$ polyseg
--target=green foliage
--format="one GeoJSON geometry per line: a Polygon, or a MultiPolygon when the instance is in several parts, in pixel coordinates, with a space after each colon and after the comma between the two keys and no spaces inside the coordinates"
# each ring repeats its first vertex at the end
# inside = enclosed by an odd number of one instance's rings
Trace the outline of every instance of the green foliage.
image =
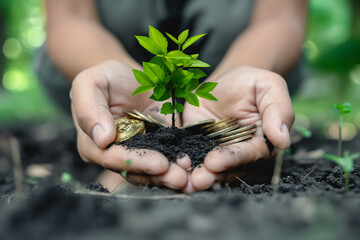
{"type": "MultiPolygon", "coordinates": [[[[127,167],[125,170],[121,171],[121,176],[125,178],[127,177],[127,167]]],[[[128,159],[130,160],[126,160],[125,163],[124,161],[125,165],[130,166],[132,164],[132,160],[128,159]]]]}
{"type": "Polygon", "coordinates": [[[342,136],[342,135],[343,115],[351,113],[352,109],[352,105],[348,102],[346,102],[342,104],[335,104],[331,105],[331,107],[337,109],[339,112],[339,130],[338,147],[338,155],[340,158],[341,154],[342,136]]]}
{"type": "Polygon", "coordinates": [[[358,153],[350,155],[348,151],[345,151],[343,157],[336,156],[331,154],[325,154],[324,157],[338,164],[341,169],[343,170],[344,174],[346,190],[349,191],[349,177],[350,173],[354,170],[353,165],[354,160],[360,157],[360,153],[358,153]]]}
{"type": "Polygon", "coordinates": [[[305,138],[309,138],[313,135],[312,134],[311,130],[305,128],[299,125],[296,125],[295,128],[295,130],[299,133],[305,138]]]}
{"type": "Polygon", "coordinates": [[[200,85],[199,79],[207,76],[203,71],[197,68],[210,67],[210,65],[202,61],[198,60],[198,54],[188,55],[183,51],[207,34],[197,35],[189,38],[189,30],[184,30],[177,38],[166,32],[166,36],[178,46],[177,50],[168,51],[168,42],[165,36],[160,31],[149,25],[149,36],[136,36],[139,44],[151,53],[155,55],[149,62],[143,62],[143,71],[133,70],[134,75],[140,86],[132,93],[134,95],[153,90],[153,94],[149,98],[156,101],[164,101],[171,98],[172,102],[167,102],[162,105],[160,112],[163,114],[172,114],[173,126],[175,121],[175,112],[181,113],[184,109],[184,106],[176,101],[176,98],[181,98],[190,104],[199,107],[199,97],[217,102],[217,98],[210,93],[218,84],[214,82],[207,82],[200,85]]]}

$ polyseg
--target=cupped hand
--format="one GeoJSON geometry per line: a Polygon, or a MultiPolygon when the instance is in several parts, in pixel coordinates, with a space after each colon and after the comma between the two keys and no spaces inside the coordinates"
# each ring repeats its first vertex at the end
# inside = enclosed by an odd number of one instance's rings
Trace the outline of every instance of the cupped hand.
{"type": "Polygon", "coordinates": [[[227,182],[233,180],[237,173],[236,169],[242,165],[262,159],[268,159],[272,156],[265,142],[264,135],[266,135],[270,142],[278,149],[286,149],[290,144],[289,130],[293,124],[294,118],[294,113],[285,80],[278,74],[265,70],[249,67],[239,67],[215,79],[209,81],[215,81],[219,83],[212,93],[218,100],[217,102],[200,99],[200,108],[194,107],[190,105],[186,105],[183,115],[183,123],[186,124],[207,119],[216,119],[233,118],[238,119],[240,125],[246,125],[257,124],[257,131],[251,139],[231,145],[221,147],[217,147],[208,153],[204,160],[204,164],[197,167],[192,171],[189,181],[184,189],[188,192],[193,192],[206,189],[210,187],[216,182],[227,182]]]}
{"type": "Polygon", "coordinates": [[[77,131],[77,140],[78,150],[80,155],[84,161],[95,163],[105,168],[119,173],[125,169],[128,173],[128,180],[137,184],[152,184],[160,186],[165,186],[176,189],[182,189],[188,181],[188,177],[184,168],[176,164],[170,164],[165,156],[158,152],[152,150],[136,149],[127,149],[118,145],[114,145],[107,149],[107,146],[114,141],[116,133],[114,122],[114,118],[125,116],[123,111],[136,109],[142,112],[158,112],[162,104],[149,99],[151,93],[148,92],[134,96],[131,95],[139,85],[136,81],[130,67],[117,61],[111,60],[83,71],[74,79],[70,93],[73,120],[77,131]],[[132,161],[130,165],[126,164],[129,159],[132,161]]]}

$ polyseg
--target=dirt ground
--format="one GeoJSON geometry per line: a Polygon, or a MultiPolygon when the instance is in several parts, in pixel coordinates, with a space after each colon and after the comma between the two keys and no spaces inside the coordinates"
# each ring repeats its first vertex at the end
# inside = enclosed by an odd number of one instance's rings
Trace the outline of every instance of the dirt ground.
{"type": "MultiPolygon", "coordinates": [[[[270,181],[273,169],[271,165],[264,168],[261,174],[246,177],[229,185],[215,185],[212,189],[190,195],[185,195],[168,189],[152,188],[126,188],[119,194],[111,195],[103,191],[95,181],[97,174],[102,170],[96,166],[83,163],[76,152],[75,135],[72,129],[60,129],[57,125],[43,124],[39,125],[24,125],[20,127],[1,127],[0,132],[0,239],[118,239],[185,239],[189,238],[206,239],[360,239],[360,160],[355,160],[355,170],[350,177],[350,192],[345,192],[343,175],[339,167],[322,157],[323,153],[336,153],[336,142],[323,139],[315,131],[312,138],[303,140],[291,146],[291,154],[285,155],[278,195],[274,196],[270,181]],[[16,186],[9,144],[10,137],[14,137],[19,141],[23,173],[23,199],[19,198],[19,190],[16,186]],[[75,179],[65,183],[64,172],[70,173],[75,179]],[[56,131],[49,131],[55,127],[56,131]]],[[[343,147],[353,153],[360,151],[360,135],[355,140],[344,142],[343,147]]]]}

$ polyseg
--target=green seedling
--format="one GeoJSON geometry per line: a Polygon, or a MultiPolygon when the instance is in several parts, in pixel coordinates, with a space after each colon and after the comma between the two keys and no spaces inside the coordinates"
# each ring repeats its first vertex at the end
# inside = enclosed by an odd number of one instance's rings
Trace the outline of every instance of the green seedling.
{"type": "Polygon", "coordinates": [[[74,179],[73,175],[69,174],[71,173],[63,172],[61,175],[61,179],[64,183],[69,184],[75,187],[76,188],[80,188],[81,186],[80,182],[78,182],[78,181],[74,179]]]}
{"type": "Polygon", "coordinates": [[[299,125],[296,125],[295,128],[295,130],[305,138],[309,138],[313,135],[312,134],[311,130],[305,128],[299,125]]]}
{"type": "Polygon", "coordinates": [[[343,120],[343,116],[346,114],[351,113],[352,109],[352,105],[348,102],[346,102],[342,104],[335,104],[331,105],[331,107],[337,109],[339,113],[339,125],[338,130],[339,128],[338,148],[338,154],[339,158],[341,156],[342,140],[342,132],[343,120]]]}
{"type": "Polygon", "coordinates": [[[126,169],[122,171],[121,172],[121,176],[125,178],[127,177],[127,173],[128,165],[129,167],[132,163],[132,160],[126,160],[125,163],[125,165],[127,165],[126,169]]]}
{"type": "Polygon", "coordinates": [[[350,155],[348,151],[345,151],[343,157],[336,156],[331,154],[325,154],[324,157],[338,164],[343,171],[344,173],[345,183],[346,191],[349,191],[349,177],[350,173],[354,170],[353,165],[354,160],[360,157],[360,153],[358,153],[350,155]]]}
{"type": "Polygon", "coordinates": [[[217,83],[213,82],[206,82],[199,85],[199,79],[208,75],[198,68],[210,67],[210,65],[198,59],[199,54],[195,54],[189,55],[184,52],[187,48],[206,34],[201,34],[188,38],[189,34],[189,30],[184,30],[177,38],[166,32],[167,37],[173,41],[177,46],[177,50],[168,51],[168,42],[166,37],[158,30],[149,25],[149,36],[135,36],[141,46],[151,53],[155,55],[149,62],[143,62],[143,71],[133,69],[134,76],[140,85],[133,93],[133,95],[142,93],[153,90],[153,93],[149,99],[162,102],[171,99],[171,102],[166,102],[161,106],[160,114],[172,114],[172,126],[175,126],[175,111],[180,113],[184,110],[184,106],[176,99],[183,99],[190,104],[199,107],[199,97],[214,101],[218,101],[210,92],[216,87],[217,83]]]}

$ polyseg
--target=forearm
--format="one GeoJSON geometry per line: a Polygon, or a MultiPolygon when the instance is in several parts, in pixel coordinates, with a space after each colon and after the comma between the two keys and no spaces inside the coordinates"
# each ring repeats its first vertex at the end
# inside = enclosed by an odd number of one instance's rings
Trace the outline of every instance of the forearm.
{"type": "Polygon", "coordinates": [[[215,78],[228,71],[239,66],[246,65],[269,70],[283,75],[287,73],[295,63],[301,52],[305,31],[305,17],[295,17],[290,14],[285,14],[277,16],[273,16],[257,17],[261,20],[254,20],[244,33],[243,33],[233,42],[224,58],[211,76],[215,78]]]}
{"type": "Polygon", "coordinates": [[[75,14],[70,11],[57,11],[50,9],[48,15],[53,14],[47,20],[47,40],[46,45],[51,58],[62,73],[66,76],[69,81],[72,81],[77,74],[83,70],[110,59],[118,60],[133,67],[139,66],[128,54],[121,44],[114,36],[101,26],[96,17],[92,16],[92,18],[79,14],[75,14]]]}

